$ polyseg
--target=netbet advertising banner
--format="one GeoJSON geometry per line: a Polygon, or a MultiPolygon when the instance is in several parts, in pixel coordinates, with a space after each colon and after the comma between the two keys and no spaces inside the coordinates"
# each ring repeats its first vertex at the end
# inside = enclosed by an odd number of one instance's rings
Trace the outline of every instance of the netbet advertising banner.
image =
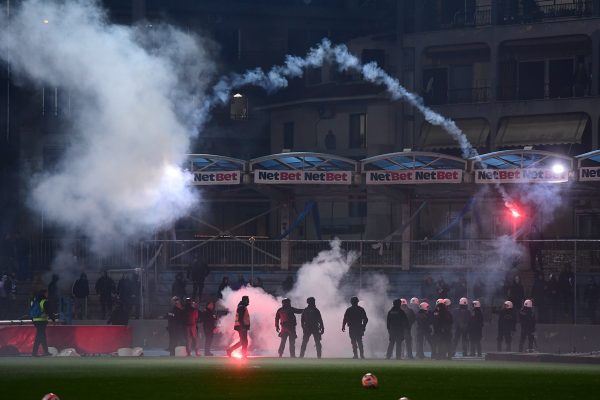
{"type": "Polygon", "coordinates": [[[241,183],[241,171],[199,171],[197,172],[193,172],[194,177],[193,182],[194,185],[236,185],[241,183]]]}
{"type": "Polygon", "coordinates": [[[444,170],[413,170],[391,171],[366,171],[366,184],[371,185],[402,184],[424,184],[461,183],[463,176],[463,170],[450,169],[444,170]]]}
{"type": "Polygon", "coordinates": [[[526,169],[487,170],[475,170],[475,182],[480,184],[495,183],[549,183],[568,182],[568,171],[564,171],[557,173],[550,169],[532,168],[526,169]]]}
{"type": "Polygon", "coordinates": [[[581,167],[579,170],[579,180],[582,181],[600,181],[600,167],[581,167]]]}
{"type": "Polygon", "coordinates": [[[254,182],[262,184],[325,184],[348,185],[352,184],[352,172],[348,171],[330,171],[326,172],[322,171],[296,171],[298,170],[286,171],[256,170],[254,172],[254,182]]]}

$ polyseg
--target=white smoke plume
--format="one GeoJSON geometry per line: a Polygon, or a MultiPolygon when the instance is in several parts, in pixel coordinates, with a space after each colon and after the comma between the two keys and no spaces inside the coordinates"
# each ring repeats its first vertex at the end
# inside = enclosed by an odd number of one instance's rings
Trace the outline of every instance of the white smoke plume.
{"type": "Polygon", "coordinates": [[[168,26],[134,27],[112,25],[95,0],[27,0],[11,10],[11,17],[0,15],[0,56],[10,62],[15,75],[36,85],[55,88],[70,94],[73,111],[70,121],[70,142],[63,160],[55,171],[40,174],[32,182],[30,201],[32,208],[41,212],[45,219],[89,236],[96,251],[101,250],[110,240],[136,238],[164,227],[188,213],[196,203],[196,196],[188,184],[191,178],[180,167],[204,117],[194,112],[215,69],[207,50],[211,47],[193,36],[168,26]]]}
{"type": "MultiPolygon", "coordinates": [[[[324,357],[346,357],[353,355],[347,331],[342,334],[341,329],[344,312],[350,306],[349,301],[351,296],[358,296],[361,306],[365,308],[369,320],[364,338],[365,352],[368,357],[380,356],[385,352],[387,344],[386,316],[392,302],[388,296],[389,284],[384,276],[373,273],[362,289],[346,282],[352,264],[359,255],[354,252],[343,252],[340,240],[333,240],[331,244],[331,250],[322,251],[311,261],[303,265],[298,272],[295,286],[287,295],[295,308],[305,308],[307,297],[315,297],[317,307],[321,312],[324,321],[325,331],[322,340],[324,357]]],[[[236,291],[227,288],[223,293],[223,306],[230,310],[235,310],[243,295],[248,295],[250,299],[249,311],[251,320],[251,328],[250,335],[253,348],[261,351],[266,355],[276,355],[280,340],[275,330],[275,313],[281,305],[282,297],[274,297],[258,288],[246,287],[236,291]]],[[[234,313],[232,312],[222,319],[220,323],[221,330],[227,334],[233,329],[234,313]]],[[[297,327],[296,354],[299,355],[302,336],[302,330],[300,326],[300,315],[297,315],[297,327]]],[[[316,357],[312,337],[307,347],[306,357],[316,357]]],[[[286,345],[284,356],[289,356],[289,350],[286,345]]]]}

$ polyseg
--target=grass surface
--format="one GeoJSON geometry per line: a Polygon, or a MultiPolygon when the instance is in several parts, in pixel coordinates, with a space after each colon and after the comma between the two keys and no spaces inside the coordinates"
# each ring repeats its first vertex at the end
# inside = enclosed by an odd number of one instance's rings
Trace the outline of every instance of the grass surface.
{"type": "Polygon", "coordinates": [[[280,399],[397,399],[406,395],[412,400],[455,399],[460,400],[515,399],[600,399],[600,366],[489,362],[479,361],[420,362],[394,361],[321,360],[251,359],[246,362],[222,358],[202,359],[137,358],[0,358],[0,399],[36,400],[49,391],[58,394],[62,400],[123,399],[280,399]],[[359,381],[365,372],[372,372],[379,378],[380,388],[371,390],[363,389],[359,381]]]}

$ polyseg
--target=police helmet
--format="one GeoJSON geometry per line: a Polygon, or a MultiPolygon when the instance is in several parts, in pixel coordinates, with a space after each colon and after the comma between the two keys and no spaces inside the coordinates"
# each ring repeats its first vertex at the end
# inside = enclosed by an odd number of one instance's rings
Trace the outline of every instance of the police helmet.
{"type": "Polygon", "coordinates": [[[466,297],[462,297],[459,301],[459,305],[464,306],[468,305],[468,299],[466,297]]]}
{"type": "Polygon", "coordinates": [[[531,308],[533,307],[533,303],[531,299],[526,299],[524,302],[524,307],[531,308]]]}
{"type": "Polygon", "coordinates": [[[353,305],[358,305],[359,301],[358,297],[354,296],[350,299],[350,303],[353,305]]]}

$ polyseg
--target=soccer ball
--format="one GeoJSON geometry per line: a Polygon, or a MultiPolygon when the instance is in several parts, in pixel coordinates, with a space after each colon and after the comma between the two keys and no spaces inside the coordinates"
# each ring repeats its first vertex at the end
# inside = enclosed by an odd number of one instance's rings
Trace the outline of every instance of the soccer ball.
{"type": "Polygon", "coordinates": [[[377,388],[378,386],[378,380],[376,376],[370,373],[368,373],[363,376],[361,381],[364,388],[377,388]]]}
{"type": "Polygon", "coordinates": [[[410,399],[406,397],[402,397],[398,400],[410,400],[410,399]]]}
{"type": "Polygon", "coordinates": [[[52,393],[48,393],[41,399],[44,400],[60,400],[60,399],[56,394],[52,393]]]}

